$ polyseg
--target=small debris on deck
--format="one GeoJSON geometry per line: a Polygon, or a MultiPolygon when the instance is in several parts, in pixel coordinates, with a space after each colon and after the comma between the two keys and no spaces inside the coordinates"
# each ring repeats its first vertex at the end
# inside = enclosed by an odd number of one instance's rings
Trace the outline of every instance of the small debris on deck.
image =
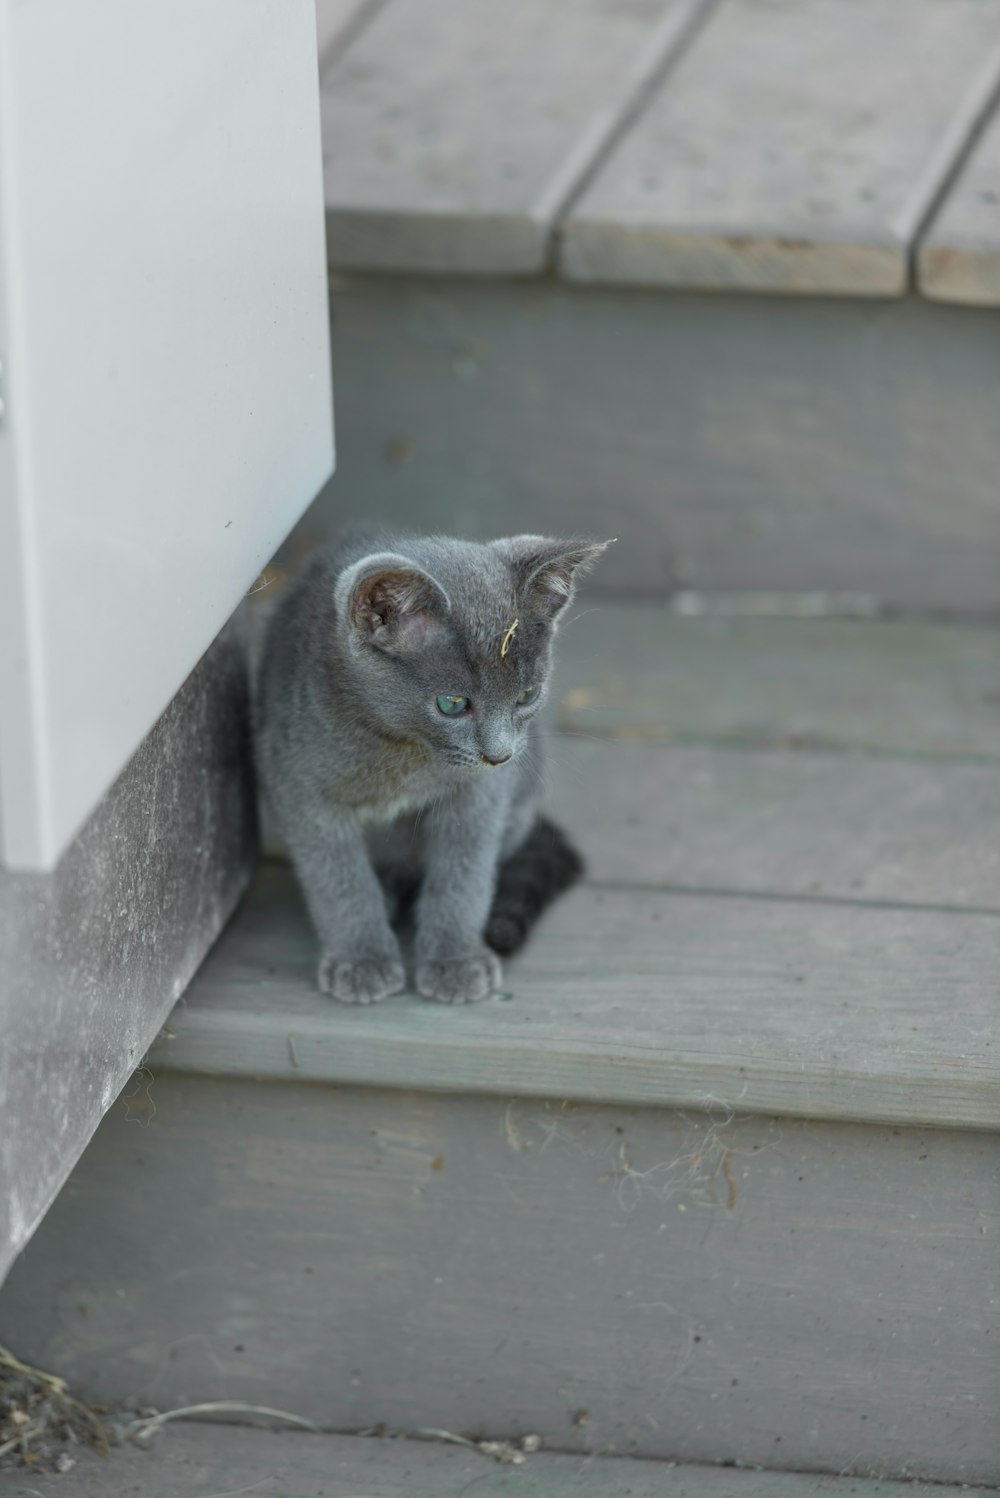
{"type": "Polygon", "coordinates": [[[82,1448],[91,1447],[106,1455],[109,1449],[108,1435],[97,1413],[71,1395],[64,1379],[24,1363],[6,1348],[0,1346],[0,1470],[6,1467],[27,1468],[34,1472],[65,1473],[72,1469],[82,1448]]]}

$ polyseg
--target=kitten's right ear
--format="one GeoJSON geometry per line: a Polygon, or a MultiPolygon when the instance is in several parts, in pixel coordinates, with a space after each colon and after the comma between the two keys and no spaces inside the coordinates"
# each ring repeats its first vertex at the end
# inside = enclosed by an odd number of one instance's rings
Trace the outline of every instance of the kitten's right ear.
{"type": "Polygon", "coordinates": [[[338,617],[347,622],[359,639],[389,654],[409,654],[420,648],[450,610],[450,600],[435,579],[404,557],[386,552],[365,557],[344,570],[335,585],[334,600],[338,617]]]}
{"type": "Polygon", "coordinates": [[[573,595],[575,579],[578,573],[590,567],[613,541],[559,540],[530,534],[499,539],[491,544],[505,558],[513,573],[517,592],[527,605],[533,606],[538,615],[552,625],[573,595]]]}

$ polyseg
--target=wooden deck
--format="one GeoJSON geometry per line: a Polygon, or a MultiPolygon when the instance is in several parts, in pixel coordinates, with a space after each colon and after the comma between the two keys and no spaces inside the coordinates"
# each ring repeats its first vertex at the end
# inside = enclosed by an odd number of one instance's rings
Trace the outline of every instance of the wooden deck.
{"type": "MultiPolygon", "coordinates": [[[[589,877],[547,916],[495,999],[457,1011],[404,995],[365,1012],[337,1005],[315,992],[315,941],[287,867],[271,862],[180,1004],[128,1094],[108,1118],[0,1297],[7,1338],[39,1366],[57,1366],[90,1398],[168,1406],[228,1397],[290,1409],[330,1427],[541,1434],[548,1449],[803,1471],[986,1484],[1000,1482],[995,1432],[1000,1368],[985,1302],[995,1270],[1000,1114],[1000,635],[985,628],[885,620],[686,617],[667,610],[582,602],[564,629],[552,729],[551,807],[587,852],[589,877]]],[[[711,1494],[716,1474],[696,1474],[689,1490],[711,1494]]]]}
{"type": "Polygon", "coordinates": [[[708,1095],[745,1112],[982,1128],[1000,1128],[1000,842],[1000,636],[986,630],[847,621],[681,619],[662,611],[607,607],[587,612],[566,629],[552,757],[553,810],[582,842],[590,866],[587,884],[555,908],[522,960],[508,965],[506,997],[458,1014],[401,997],[370,1013],[334,1006],[316,992],[314,940],[288,871],[266,867],[249,902],[201,971],[149,1064],[198,1071],[689,1107],[708,1095]]]}
{"type": "Polygon", "coordinates": [[[936,301],[1000,303],[994,195],[1000,6],[943,0],[319,0],[320,46],[341,470],[290,544],[290,552],[357,518],[478,536],[549,527],[621,536],[564,629],[551,729],[550,805],[586,853],[588,878],[548,915],[494,1000],[456,1012],[404,995],[365,1013],[333,1005],[314,990],[315,943],[288,867],[269,863],[4,1289],[0,1320],[21,1352],[110,1403],[241,1399],[285,1407],[331,1427],[543,1436],[546,1452],[511,1470],[459,1449],[252,1433],[165,1432],[179,1458],[126,1452],[128,1480],[169,1497],[298,1483],[320,1493],[676,1493],[679,1498],[903,1498],[877,1476],[998,1484],[994,1285],[1000,1083],[1000,558],[999,344],[990,318],[936,301]]]}
{"type": "Polygon", "coordinates": [[[933,224],[919,246],[919,286],[923,295],[936,300],[988,307],[1000,305],[1000,120],[994,116],[977,142],[933,224]]]}
{"type": "Polygon", "coordinates": [[[79,1457],[70,1477],[40,1473],[0,1472],[0,1497],[83,1498],[200,1498],[239,1498],[250,1492],[257,1498],[362,1498],[460,1498],[471,1492],[478,1498],[663,1498],[668,1490],[671,1498],[960,1498],[967,1489],[920,1484],[860,1483],[856,1479],[674,1466],[665,1474],[661,1466],[621,1459],[599,1460],[537,1452],[516,1466],[457,1443],[314,1435],[204,1423],[170,1424],[145,1451],[126,1446],[104,1461],[87,1453],[79,1457]]]}
{"type": "Polygon", "coordinates": [[[977,134],[990,117],[1000,84],[1000,12],[975,0],[639,0],[625,7],[612,0],[386,0],[318,0],[329,251],[335,268],[534,275],[552,267],[572,281],[884,298],[915,289],[940,300],[997,304],[997,152],[990,133],[976,149],[977,134]]]}
{"type": "Polygon", "coordinates": [[[612,504],[621,541],[592,586],[650,600],[681,587],[803,589],[867,593],[876,608],[996,616],[999,606],[1000,340],[984,308],[1000,306],[1000,7],[983,0],[440,0],[319,0],[324,157],[338,408],[339,473],[300,528],[309,541],[359,517],[479,536],[573,524],[601,535],[612,504]]]}

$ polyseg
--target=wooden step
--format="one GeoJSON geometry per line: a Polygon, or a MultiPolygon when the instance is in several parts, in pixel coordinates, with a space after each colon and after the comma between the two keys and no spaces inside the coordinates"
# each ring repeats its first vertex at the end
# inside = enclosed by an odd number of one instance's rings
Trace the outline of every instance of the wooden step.
{"type": "Polygon", "coordinates": [[[730,748],[789,751],[791,760],[822,750],[903,761],[1000,763],[1000,633],[995,626],[943,626],[917,620],[768,617],[681,617],[671,609],[616,607],[599,598],[593,604],[583,599],[559,637],[560,729],[610,740],[708,744],[730,748]]]}
{"type": "Polygon", "coordinates": [[[639,885],[582,888],[555,909],[526,957],[507,966],[505,993],[483,1006],[452,1013],[401,995],[373,1012],[333,1007],[315,988],[316,945],[289,872],[267,868],[148,1058],[151,1069],[595,1101],[698,1107],[709,1097],[726,1109],[804,1117],[993,1129],[1000,1126],[1000,1019],[995,977],[1000,967],[1000,912],[893,908],[818,899],[657,892],[639,885]]]}
{"type": "Polygon", "coordinates": [[[1000,117],[992,118],[940,208],[920,246],[918,261],[919,288],[924,296],[935,300],[987,307],[1000,307],[1000,117]]]}
{"type": "Polygon", "coordinates": [[[627,7],[596,0],[553,5],[552,0],[506,0],[505,4],[469,5],[466,0],[406,0],[384,6],[358,39],[323,72],[322,105],[328,240],[331,262],[339,267],[501,273],[539,272],[546,266],[555,218],[641,92],[684,41],[705,8],[705,0],[641,0],[627,7]]]}
{"type": "Polygon", "coordinates": [[[865,606],[949,616],[997,616],[1000,567],[1000,431],[994,418],[1000,378],[1000,342],[990,316],[911,297],[884,303],[569,287],[558,282],[340,277],[333,288],[333,351],[337,384],[338,475],[304,519],[294,539],[301,546],[375,514],[389,526],[484,538],[526,530],[619,537],[588,583],[588,598],[660,602],[677,590],[815,593],[833,609],[844,593],[865,606]]]}
{"type": "Polygon", "coordinates": [[[935,1485],[884,1483],[758,1471],[739,1471],[613,1459],[593,1459],[534,1452],[515,1465],[457,1443],[304,1434],[215,1424],[175,1423],[163,1430],[146,1451],[130,1446],[114,1451],[108,1460],[82,1455],[67,1478],[36,1472],[0,1472],[0,1498],[19,1498],[28,1493],[66,1494],[71,1485],[73,1498],[136,1498],[140,1493],[162,1498],[231,1498],[250,1492],[262,1498],[289,1498],[292,1493],[315,1498],[360,1498],[361,1493],[386,1498],[456,1498],[473,1491],[482,1498],[640,1498],[724,1498],[957,1498],[966,1490],[935,1485]]]}
{"type": "Polygon", "coordinates": [[[296,542],[315,539],[355,518],[484,537],[505,531],[577,529],[621,536],[592,583],[596,590],[652,601],[684,588],[789,590],[858,595],[874,608],[996,617],[1000,568],[999,438],[995,415],[1000,349],[991,321],[941,301],[997,304],[995,170],[1000,74],[1000,12],[982,0],[566,0],[356,0],[327,0],[322,89],[326,191],[338,378],[338,475],[301,526],[296,542]]]}
{"type": "Polygon", "coordinates": [[[400,996],[373,1013],[330,1005],[314,988],[315,943],[289,870],[268,866],[150,1057],[153,1068],[611,1101],[691,1107],[707,1094],[741,1110],[846,1120],[987,1128],[1000,1126],[1000,1013],[995,1002],[995,974],[1000,968],[1000,764],[999,637],[993,632],[889,623],[690,620],[655,611],[603,608],[587,612],[566,627],[556,718],[569,733],[552,741],[554,811],[579,834],[590,862],[589,884],[558,905],[525,956],[508,966],[506,997],[457,1015],[400,996]]]}
{"type": "Polygon", "coordinates": [[[911,261],[922,229],[994,102],[1000,75],[1000,24],[992,7],[970,0],[870,0],[864,5],[828,0],[654,0],[555,3],[551,0],[386,0],[319,0],[325,176],[330,259],[338,269],[521,275],[554,269],[572,281],[859,297],[899,296],[911,285],[911,261]]]}
{"type": "Polygon", "coordinates": [[[456,1012],[404,996],[364,1013],[325,1001],[314,989],[315,944],[287,869],[269,864],[0,1295],[4,1335],[36,1363],[64,1371],[89,1398],[168,1405],[232,1398],[291,1409],[328,1426],[542,1435],[547,1447],[675,1460],[982,1483],[1000,1482],[993,1392],[1000,1374],[991,1322],[998,1195],[1000,902],[997,895],[997,634],[986,630],[871,621],[679,619],[662,610],[584,609],[566,625],[554,715],[554,809],[587,848],[590,876],[548,915],[523,958],[507,966],[505,996],[456,1012]]]}
{"type": "MultiPolygon", "coordinates": [[[[996,1427],[996,1235],[1000,1218],[996,1133],[744,1116],[707,1092],[687,1110],[526,1097],[512,1073],[508,1096],[461,1091],[343,1086],[308,1081],[172,1074],[154,1062],[113,1110],[0,1293],[4,1340],[34,1365],[57,1370],[89,1401],[171,1408],[220,1399],[264,1403],[343,1431],[380,1426],[406,1434],[428,1427],[501,1437],[537,1432],[551,1450],[1000,1485],[996,1427]]],[[[726,1016],[736,1046],[753,1031],[745,1016],[726,1016]]],[[[705,1040],[717,1022],[706,1002],[705,1040]]]]}
{"type": "Polygon", "coordinates": [[[977,4],[945,8],[933,0],[879,0],[847,6],[835,0],[724,0],[691,49],[596,175],[567,217],[562,240],[560,267],[571,279],[666,286],[856,296],[900,295],[909,285],[909,255],[920,226],[966,141],[991,104],[1000,74],[1000,15],[977,4]]]}

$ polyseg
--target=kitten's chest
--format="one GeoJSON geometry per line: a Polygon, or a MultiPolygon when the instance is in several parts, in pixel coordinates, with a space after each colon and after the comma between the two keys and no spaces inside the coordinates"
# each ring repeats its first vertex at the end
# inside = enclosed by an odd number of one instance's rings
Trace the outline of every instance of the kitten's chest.
{"type": "Polygon", "coordinates": [[[360,758],[342,771],[335,793],[338,801],[349,806],[365,828],[388,825],[407,813],[415,813],[430,803],[441,790],[433,765],[422,753],[392,748],[383,748],[360,758]]]}
{"type": "Polygon", "coordinates": [[[367,829],[388,826],[404,815],[417,812],[427,805],[432,798],[430,793],[420,794],[413,790],[407,794],[400,794],[380,801],[362,802],[355,807],[355,812],[362,827],[367,829]]]}

